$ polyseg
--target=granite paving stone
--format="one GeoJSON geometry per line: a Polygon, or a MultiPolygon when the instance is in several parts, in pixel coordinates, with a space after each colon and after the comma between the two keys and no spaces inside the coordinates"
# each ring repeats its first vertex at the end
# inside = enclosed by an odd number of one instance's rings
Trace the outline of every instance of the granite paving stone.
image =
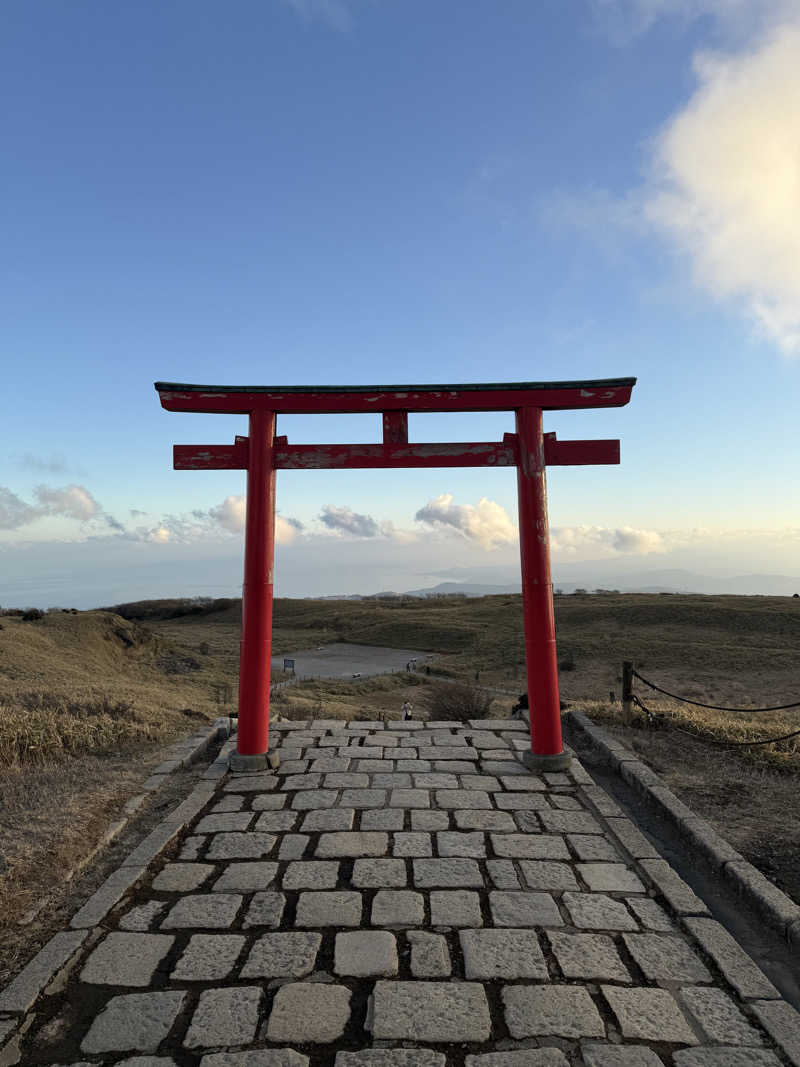
{"type": "Polygon", "coordinates": [[[267,792],[277,788],[279,781],[275,774],[269,773],[263,773],[250,776],[234,776],[224,786],[225,792],[241,793],[254,792],[267,792]]]}
{"type": "Polygon", "coordinates": [[[512,1037],[518,1039],[547,1035],[568,1038],[593,1037],[605,1037],[605,1027],[594,1003],[585,989],[571,986],[537,986],[516,985],[503,987],[502,996],[506,1024],[512,1037]]]}
{"type": "Polygon", "coordinates": [[[440,859],[436,858],[421,858],[412,860],[414,883],[418,888],[445,887],[483,887],[483,877],[475,859],[459,858],[440,859]]]}
{"type": "Polygon", "coordinates": [[[580,929],[633,931],[638,929],[638,924],[622,902],[613,899],[603,894],[590,894],[565,892],[561,899],[567,910],[574,925],[580,929]]]}
{"type": "Polygon", "coordinates": [[[321,934],[314,932],[278,932],[264,935],[254,943],[241,971],[241,978],[301,978],[313,971],[318,951],[322,942],[321,934]]]}
{"type": "Polygon", "coordinates": [[[325,789],[338,789],[351,788],[356,789],[367,788],[370,783],[369,775],[364,773],[344,772],[326,773],[322,784],[325,789]]]}
{"type": "Polygon", "coordinates": [[[161,929],[200,928],[227,928],[233,923],[241,906],[243,898],[237,894],[214,893],[206,895],[191,895],[182,897],[172,907],[161,924],[161,929]]]}
{"type": "Polygon", "coordinates": [[[506,831],[514,831],[516,827],[512,815],[505,811],[466,809],[453,811],[456,827],[460,830],[506,831]]]}
{"type": "Polygon", "coordinates": [[[278,853],[278,859],[283,861],[300,859],[304,854],[310,838],[308,835],[300,834],[284,834],[281,840],[278,853]]]}
{"type": "MultiPolygon", "coordinates": [[[[322,773],[304,773],[298,774],[286,775],[281,784],[282,791],[291,791],[316,789],[320,787],[322,779],[322,773]]],[[[281,765],[281,770],[284,770],[289,764],[281,765]]]]}
{"type": "Polygon", "coordinates": [[[441,809],[488,809],[492,807],[489,793],[485,791],[460,789],[456,790],[439,790],[435,792],[435,798],[436,806],[441,809]]]}
{"type": "Polygon", "coordinates": [[[254,817],[252,811],[212,815],[204,816],[195,827],[195,832],[201,834],[234,831],[246,831],[252,822],[254,817]]]}
{"type": "Polygon", "coordinates": [[[560,968],[565,978],[581,978],[589,980],[609,980],[631,983],[631,976],[621,959],[613,940],[610,936],[602,934],[586,934],[557,931],[548,931],[547,937],[560,968]]]}
{"type": "Polygon", "coordinates": [[[222,980],[230,975],[246,941],[245,936],[234,934],[194,934],[173,969],[171,976],[173,980],[206,982],[222,980]]]}
{"type": "Polygon", "coordinates": [[[383,789],[346,789],[342,792],[340,802],[342,806],[356,809],[365,808],[383,808],[386,803],[387,790],[383,789]]]}
{"type": "Polygon", "coordinates": [[[91,1055],[132,1050],[142,1053],[155,1052],[170,1030],[186,999],[186,993],[178,991],[161,991],[155,992],[121,995],[112,998],[93,1021],[80,1046],[83,1052],[91,1055]]]}
{"type": "Polygon", "coordinates": [[[493,891],[489,893],[489,903],[494,925],[504,927],[559,926],[563,925],[563,920],[554,899],[547,893],[529,891],[523,892],[513,891],[493,891]]]}
{"type": "Polygon", "coordinates": [[[481,983],[465,982],[389,981],[379,980],[374,989],[372,1032],[375,1040],[405,1040],[439,1042],[476,1042],[488,1040],[491,1032],[491,1019],[485,991],[481,983]]]}
{"type": "Polygon", "coordinates": [[[361,858],[355,860],[351,877],[351,884],[358,888],[397,888],[407,886],[407,873],[405,860],[401,858],[373,858],[367,859],[361,858]]]}
{"type": "Polygon", "coordinates": [[[200,887],[216,870],[215,865],[203,863],[193,863],[173,862],[166,865],[152,883],[152,888],[158,892],[190,892],[200,887]]]}
{"type": "Polygon", "coordinates": [[[705,1048],[681,1049],[674,1054],[673,1061],[674,1067],[780,1067],[780,1062],[772,1052],[750,1048],[746,1049],[733,1047],[719,1048],[705,1048]]]}
{"type": "Polygon", "coordinates": [[[282,833],[293,829],[299,817],[296,811],[281,810],[277,811],[268,811],[264,812],[258,817],[254,828],[259,831],[265,831],[275,833],[282,833]]]}
{"type": "Polygon", "coordinates": [[[335,804],[339,795],[338,790],[322,789],[311,789],[307,790],[300,790],[296,792],[292,801],[292,808],[296,810],[305,810],[329,808],[335,804]]]}
{"type": "Polygon", "coordinates": [[[366,831],[382,830],[391,831],[402,831],[405,820],[405,811],[401,809],[380,809],[376,810],[363,810],[360,819],[360,829],[366,831]]]}
{"type": "Polygon", "coordinates": [[[746,998],[778,998],[778,991],[740,946],[730,933],[716,920],[700,917],[690,917],[683,920],[683,925],[696,938],[703,949],[711,958],[740,996],[746,998]]]}
{"type": "Polygon", "coordinates": [[[587,1043],[582,1046],[582,1051],[585,1067],[664,1067],[664,1062],[653,1050],[643,1046],[627,1046],[587,1043]]]}
{"type": "Polygon", "coordinates": [[[411,890],[395,890],[381,889],[376,894],[372,902],[371,923],[374,926],[392,928],[404,928],[410,926],[421,926],[424,922],[424,898],[421,894],[411,890]]]}
{"type": "Polygon", "coordinates": [[[500,783],[496,777],[488,775],[474,774],[464,774],[459,776],[461,787],[467,790],[472,790],[492,792],[501,790],[500,783]]]}
{"type": "Polygon", "coordinates": [[[484,858],[486,854],[485,841],[483,832],[477,831],[473,832],[441,831],[436,833],[437,849],[440,857],[458,856],[463,857],[484,858]]]}
{"type": "Polygon", "coordinates": [[[462,929],[459,934],[464,961],[464,978],[485,980],[534,978],[545,980],[549,977],[546,963],[536,934],[533,930],[519,929],[462,929]]]}
{"type": "Polygon", "coordinates": [[[277,837],[273,834],[261,832],[252,831],[240,833],[235,832],[215,834],[211,838],[206,854],[206,859],[255,859],[268,856],[275,844],[277,837]]]}
{"type": "Polygon", "coordinates": [[[699,1040],[685,1018],[673,996],[665,990],[645,988],[625,988],[603,985],[602,992],[616,1018],[623,1037],[656,1042],[668,1042],[692,1045],[699,1045],[699,1040]]]}
{"type": "Polygon", "coordinates": [[[407,857],[432,857],[432,839],[430,834],[410,831],[394,833],[392,843],[394,856],[407,857]]]}
{"type": "Polygon", "coordinates": [[[388,853],[389,838],[387,832],[353,831],[324,833],[320,836],[315,853],[319,858],[346,857],[363,857],[382,856],[388,853]]]}
{"type": "Polygon", "coordinates": [[[280,925],[286,903],[284,893],[269,891],[255,893],[246,912],[243,923],[243,928],[262,927],[276,928],[280,925]]]}
{"type": "Polygon", "coordinates": [[[483,925],[479,894],[464,889],[452,891],[432,891],[430,897],[431,926],[436,927],[479,927],[483,925]]]}
{"type": "Polygon", "coordinates": [[[334,831],[344,831],[351,830],[354,822],[355,808],[340,807],[327,809],[309,811],[303,818],[301,829],[305,832],[334,831]]]}
{"type": "Polygon", "coordinates": [[[550,808],[547,797],[541,793],[509,792],[511,793],[494,793],[494,801],[498,809],[505,811],[533,811],[550,808]]]}
{"type": "Polygon", "coordinates": [[[352,927],[361,925],[362,911],[362,895],[354,891],[343,890],[341,891],[306,891],[301,893],[298,900],[295,925],[299,927],[316,927],[337,926],[352,927]]]}
{"type": "Polygon", "coordinates": [[[553,1047],[532,1049],[527,1048],[475,1055],[468,1055],[465,1059],[465,1067],[568,1067],[568,1061],[561,1050],[553,1047]]]}
{"type": "Polygon", "coordinates": [[[145,987],[151,984],[155,971],[169,952],[175,940],[173,936],[147,933],[111,932],[91,953],[80,974],[80,980],[86,983],[98,985],[145,987]]]}
{"type": "Polygon", "coordinates": [[[380,772],[372,775],[372,786],[377,789],[411,788],[413,783],[411,774],[405,773],[380,772]]]}
{"type": "Polygon", "coordinates": [[[712,982],[711,975],[698,956],[680,936],[675,937],[654,933],[623,934],[623,940],[628,950],[647,978],[652,981],[686,982],[712,982]]]}
{"type": "Polygon", "coordinates": [[[452,774],[457,773],[474,773],[476,768],[474,763],[464,760],[446,760],[439,758],[433,759],[433,771],[452,774]]]}
{"type": "Polygon", "coordinates": [[[618,863],[591,862],[593,863],[577,863],[577,870],[591,891],[627,893],[645,893],[645,888],[636,874],[623,864],[618,863]]]}
{"type": "Polygon", "coordinates": [[[569,833],[578,834],[603,834],[603,829],[592,814],[585,812],[574,812],[542,809],[538,814],[546,832],[565,834],[569,833]]]}
{"type": "Polygon", "coordinates": [[[616,863],[621,861],[620,853],[607,838],[595,835],[567,834],[566,838],[568,843],[574,852],[577,859],[586,862],[600,861],[616,863]]]}
{"type": "Polygon", "coordinates": [[[360,930],[336,934],[335,942],[334,971],[337,975],[359,977],[389,977],[398,973],[398,958],[396,940],[394,934],[380,930],[360,930]]]}
{"type": "Polygon", "coordinates": [[[212,888],[216,892],[251,892],[268,888],[275,878],[278,868],[278,863],[269,861],[237,862],[226,865],[221,875],[214,883],[212,888]]]}
{"type": "Polygon", "coordinates": [[[251,803],[252,810],[257,812],[266,811],[275,811],[283,809],[286,803],[287,797],[285,793],[273,793],[253,796],[251,803]]]}
{"type": "Polygon", "coordinates": [[[488,860],[486,865],[491,881],[495,888],[500,889],[519,889],[521,886],[516,869],[512,860],[504,859],[499,860],[488,860]]]}
{"type": "Polygon", "coordinates": [[[202,992],[183,1043],[186,1048],[204,1048],[248,1044],[254,1039],[258,1025],[262,992],[258,986],[237,986],[233,987],[207,990],[202,992]]]}
{"type": "Polygon", "coordinates": [[[120,928],[127,931],[146,932],[168,906],[168,901],[151,900],[141,905],[134,906],[121,917],[119,921],[120,928]]]}
{"type": "Polygon", "coordinates": [[[490,838],[493,851],[499,857],[554,860],[570,860],[570,855],[563,837],[549,834],[514,833],[504,834],[491,833],[490,838]]]}
{"type": "Polygon", "coordinates": [[[536,860],[519,860],[519,866],[526,886],[531,889],[555,892],[567,890],[577,890],[578,886],[571,868],[568,864],[556,861],[536,860]]]}
{"type": "Polygon", "coordinates": [[[762,1025],[773,1039],[781,1048],[793,1064],[800,1064],[800,1014],[787,1001],[756,1001],[752,1002],[752,1008],[762,1025]]]}
{"type": "Polygon", "coordinates": [[[720,989],[707,987],[686,987],[680,990],[679,999],[697,1021],[709,1039],[716,1042],[737,1045],[760,1046],[764,1043],[760,1034],[747,1020],[730,996],[720,989]]]}
{"type": "Polygon", "coordinates": [[[450,824],[450,818],[448,812],[435,810],[413,810],[410,812],[411,818],[411,827],[413,831],[419,831],[430,832],[447,829],[450,824]]]}
{"type": "Polygon", "coordinates": [[[430,795],[427,790],[414,788],[410,789],[406,789],[401,788],[391,790],[389,797],[389,806],[395,808],[408,808],[421,809],[430,807],[430,795]]]}
{"type": "Polygon", "coordinates": [[[439,934],[420,931],[409,931],[406,938],[411,946],[411,972],[415,978],[424,978],[449,977],[451,973],[451,960],[445,937],[439,934]]]}
{"type": "Polygon", "coordinates": [[[281,987],[275,996],[267,1027],[267,1040],[274,1042],[329,1044],[342,1036],[350,1018],[351,991],[344,986],[336,984],[318,984],[305,982],[288,984],[281,987]]]}
{"type": "Polygon", "coordinates": [[[658,903],[647,897],[626,897],[625,902],[645,929],[665,933],[674,932],[676,927],[666,911],[658,903]]]}
{"type": "Polygon", "coordinates": [[[444,1054],[421,1048],[411,1049],[393,1049],[375,1048],[354,1052],[338,1052],[336,1058],[334,1067],[445,1067],[445,1058],[444,1054]]]}
{"type": "Polygon", "coordinates": [[[283,890],[316,889],[332,889],[336,887],[339,875],[340,863],[336,861],[309,860],[290,862],[283,874],[282,884],[283,890]]]}

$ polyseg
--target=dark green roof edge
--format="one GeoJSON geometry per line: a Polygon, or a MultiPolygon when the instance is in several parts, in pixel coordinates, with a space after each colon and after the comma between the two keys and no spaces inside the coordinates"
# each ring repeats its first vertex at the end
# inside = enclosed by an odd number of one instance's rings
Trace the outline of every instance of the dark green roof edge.
{"type": "Polygon", "coordinates": [[[634,386],[638,380],[634,377],[576,381],[487,383],[385,385],[265,386],[244,386],[214,385],[162,382],[154,383],[156,390],[162,392],[244,393],[294,394],[340,393],[449,392],[574,389],[581,388],[616,388],[634,386]]]}

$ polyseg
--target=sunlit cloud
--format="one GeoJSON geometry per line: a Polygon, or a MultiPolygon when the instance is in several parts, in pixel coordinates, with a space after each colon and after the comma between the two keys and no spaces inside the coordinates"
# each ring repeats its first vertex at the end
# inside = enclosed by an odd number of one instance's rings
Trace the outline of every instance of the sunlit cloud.
{"type": "Polygon", "coordinates": [[[477,505],[457,505],[453,503],[453,494],[443,493],[418,510],[415,516],[416,520],[434,528],[455,530],[465,538],[478,544],[486,550],[515,541],[517,537],[516,528],[502,506],[484,497],[480,499],[477,505]]]}
{"type": "Polygon", "coordinates": [[[597,550],[602,554],[641,554],[664,553],[674,546],[674,539],[656,530],[639,529],[628,526],[614,528],[587,525],[585,526],[553,527],[550,531],[550,542],[552,550],[567,556],[592,550],[597,550]]]}

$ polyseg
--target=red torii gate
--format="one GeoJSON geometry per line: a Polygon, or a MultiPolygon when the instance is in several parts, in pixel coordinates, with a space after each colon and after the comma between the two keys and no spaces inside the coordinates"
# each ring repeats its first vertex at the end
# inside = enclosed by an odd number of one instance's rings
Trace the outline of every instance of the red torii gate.
{"type": "Polygon", "coordinates": [[[268,762],[275,511],[275,472],[280,469],[422,468],[480,466],[517,468],[519,520],[526,663],[530,712],[531,748],[524,761],[537,769],[558,770],[570,762],[563,750],[549,550],[545,470],[547,465],[617,464],[620,460],[619,440],[557,441],[555,433],[542,433],[542,411],[622,406],[628,403],[636,378],[589,381],[436,385],[277,387],[154,383],[165,410],[249,415],[249,435],[236,437],[233,445],[174,445],[174,469],[247,469],[247,491],[237,754],[231,762],[239,770],[264,768],[268,762]],[[505,434],[502,442],[456,443],[408,443],[408,412],[499,411],[514,410],[517,433],[505,434]],[[277,414],[368,413],[382,414],[383,443],[370,445],[290,445],[285,436],[275,436],[277,414]]]}

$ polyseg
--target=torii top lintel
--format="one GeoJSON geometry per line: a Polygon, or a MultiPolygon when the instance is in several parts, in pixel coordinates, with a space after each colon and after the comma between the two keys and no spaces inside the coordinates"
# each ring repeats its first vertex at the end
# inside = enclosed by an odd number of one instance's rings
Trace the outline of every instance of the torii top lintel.
{"type": "Polygon", "coordinates": [[[223,386],[160,382],[154,383],[163,407],[170,411],[245,414],[259,410],[281,413],[354,413],[396,411],[414,412],[479,411],[503,411],[532,407],[548,410],[623,406],[629,402],[636,378],[619,378],[588,381],[351,386],[223,386]]]}

